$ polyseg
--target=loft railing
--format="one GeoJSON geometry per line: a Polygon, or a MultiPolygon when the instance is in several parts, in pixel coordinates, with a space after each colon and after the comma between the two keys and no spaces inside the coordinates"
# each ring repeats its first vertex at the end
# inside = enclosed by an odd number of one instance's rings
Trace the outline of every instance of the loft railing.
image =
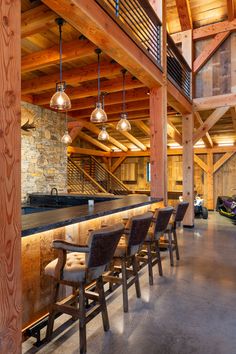
{"type": "Polygon", "coordinates": [[[82,156],[79,158],[74,158],[75,164],[80,167],[84,171],[103,188],[106,192],[118,195],[130,194],[130,190],[114,175],[95,159],[94,157],[90,156],[82,156]]]}
{"type": "Polygon", "coordinates": [[[95,0],[117,23],[136,44],[161,68],[161,22],[155,13],[148,1],[144,0],[95,0]]]}
{"type": "Polygon", "coordinates": [[[193,97],[192,96],[191,88],[192,76],[192,71],[190,67],[182,55],[169,34],[167,34],[167,71],[168,77],[185,95],[189,98],[193,97]]]}
{"type": "Polygon", "coordinates": [[[67,168],[67,179],[68,187],[70,188],[71,192],[75,192],[83,194],[94,194],[103,192],[104,193],[107,191],[95,181],[91,178],[91,176],[86,173],[81,167],[74,163],[72,159],[68,157],[67,168]]]}

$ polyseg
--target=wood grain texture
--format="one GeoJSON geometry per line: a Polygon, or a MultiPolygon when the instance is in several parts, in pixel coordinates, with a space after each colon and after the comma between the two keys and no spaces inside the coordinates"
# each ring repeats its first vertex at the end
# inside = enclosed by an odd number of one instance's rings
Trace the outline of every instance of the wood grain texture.
{"type": "Polygon", "coordinates": [[[22,309],[21,300],[21,269],[20,265],[21,253],[21,227],[20,172],[20,161],[21,157],[20,144],[20,49],[20,0],[9,0],[1,0],[0,13],[1,22],[0,31],[0,66],[1,70],[0,91],[0,208],[1,212],[0,231],[0,353],[17,354],[21,352],[21,313],[22,309]]]}
{"type": "Polygon", "coordinates": [[[191,29],[192,29],[192,20],[191,11],[190,7],[189,0],[176,0],[176,3],[178,14],[181,27],[181,30],[184,31],[191,29]]]}

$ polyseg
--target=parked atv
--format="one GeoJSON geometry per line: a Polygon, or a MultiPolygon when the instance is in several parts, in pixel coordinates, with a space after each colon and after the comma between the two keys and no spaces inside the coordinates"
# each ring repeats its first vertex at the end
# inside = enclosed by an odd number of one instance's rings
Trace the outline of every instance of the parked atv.
{"type": "Polygon", "coordinates": [[[225,216],[234,220],[236,220],[236,197],[235,195],[231,197],[227,196],[218,196],[217,201],[216,209],[221,215],[225,216]]]}
{"type": "Polygon", "coordinates": [[[195,217],[201,218],[202,217],[204,219],[208,219],[208,210],[205,206],[204,208],[204,200],[200,196],[196,195],[194,201],[194,209],[195,217]]]}

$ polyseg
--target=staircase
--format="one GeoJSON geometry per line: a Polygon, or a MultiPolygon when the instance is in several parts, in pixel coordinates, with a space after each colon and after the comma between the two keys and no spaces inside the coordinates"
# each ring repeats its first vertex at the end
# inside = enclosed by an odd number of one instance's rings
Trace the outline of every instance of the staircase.
{"type": "Polygon", "coordinates": [[[87,172],[82,169],[79,165],[75,164],[71,158],[68,158],[67,167],[67,173],[68,187],[70,188],[71,192],[75,192],[81,194],[89,194],[91,195],[99,193],[106,193],[106,190],[94,180],[91,177],[87,172]]]}
{"type": "Polygon", "coordinates": [[[82,156],[80,157],[73,157],[73,163],[81,170],[93,180],[102,188],[105,192],[110,193],[117,195],[125,195],[131,193],[129,189],[113,174],[108,170],[92,156],[82,156]]]}

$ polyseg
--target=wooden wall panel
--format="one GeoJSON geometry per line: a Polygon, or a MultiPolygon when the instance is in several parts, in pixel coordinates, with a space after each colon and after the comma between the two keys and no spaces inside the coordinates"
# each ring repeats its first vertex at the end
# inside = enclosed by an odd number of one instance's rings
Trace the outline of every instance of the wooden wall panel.
{"type": "Polygon", "coordinates": [[[0,91],[0,208],[1,212],[0,223],[0,353],[17,354],[21,352],[21,269],[20,265],[21,249],[21,217],[20,178],[20,159],[21,155],[20,146],[20,72],[20,57],[21,53],[20,44],[20,0],[2,0],[0,4],[0,17],[1,21],[0,32],[0,66],[1,70],[0,91]]]}
{"type": "Polygon", "coordinates": [[[236,170],[236,155],[233,155],[214,175],[214,205],[216,205],[216,202],[217,196],[222,195],[228,195],[230,196],[234,194],[236,195],[236,186],[235,182],[236,170]]]}
{"type": "MultiPolygon", "coordinates": [[[[232,33],[222,44],[216,52],[212,57],[195,76],[195,97],[206,97],[236,92],[236,61],[235,57],[236,45],[236,33],[232,33]]],[[[196,56],[199,55],[204,47],[208,42],[205,40],[196,42],[195,48],[196,56]]]]}

